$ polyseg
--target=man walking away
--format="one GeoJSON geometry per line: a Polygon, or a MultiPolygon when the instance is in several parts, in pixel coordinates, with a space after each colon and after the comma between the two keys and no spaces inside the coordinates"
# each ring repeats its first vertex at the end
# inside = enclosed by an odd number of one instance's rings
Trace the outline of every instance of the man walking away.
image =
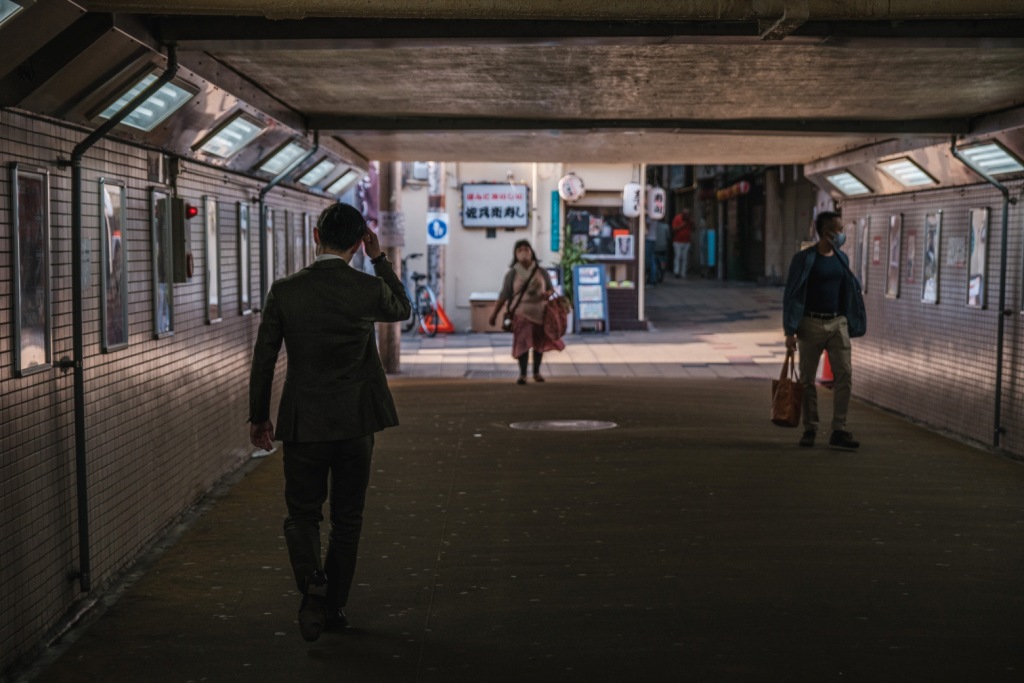
{"type": "Polygon", "coordinates": [[[287,514],[283,529],[296,584],[303,596],[299,611],[300,632],[307,641],[315,641],[324,629],[348,626],[344,611],[354,574],[375,433],[398,423],[397,414],[377,350],[374,322],[397,322],[410,316],[410,304],[406,292],[361,214],[353,207],[339,202],[322,211],[313,232],[318,254],[315,263],[273,284],[266,300],[252,358],[250,378],[250,438],[254,446],[270,451],[273,439],[282,440],[287,514]],[[282,343],[287,346],[288,366],[275,429],[269,416],[274,370],[282,343]],[[323,519],[322,506],[330,496],[330,531],[326,558],[322,563],[319,524],[323,519]],[[376,276],[361,272],[348,264],[362,245],[373,265],[376,276]]]}

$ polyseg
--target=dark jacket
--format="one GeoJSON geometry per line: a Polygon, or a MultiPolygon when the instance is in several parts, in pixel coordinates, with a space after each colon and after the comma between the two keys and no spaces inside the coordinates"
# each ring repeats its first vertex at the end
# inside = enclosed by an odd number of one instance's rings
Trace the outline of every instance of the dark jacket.
{"type": "Polygon", "coordinates": [[[282,341],[288,352],[288,367],[276,424],[276,440],[307,442],[339,440],[364,436],[398,424],[398,417],[377,350],[374,322],[397,322],[410,316],[410,303],[405,290],[387,259],[374,266],[377,277],[356,270],[341,259],[328,259],[316,262],[293,275],[273,283],[267,298],[253,353],[250,378],[250,421],[259,423],[268,420],[274,371],[282,341]]]}
{"type": "MultiPolygon", "coordinates": [[[[783,306],[783,318],[784,334],[795,335],[804,316],[807,294],[807,283],[818,251],[815,245],[797,252],[792,258],[785,286],[783,306]]],[[[835,250],[846,272],[846,280],[842,289],[841,313],[847,318],[849,336],[852,338],[862,336],[866,333],[866,315],[860,283],[850,269],[848,257],[841,250],[835,250]]]]}

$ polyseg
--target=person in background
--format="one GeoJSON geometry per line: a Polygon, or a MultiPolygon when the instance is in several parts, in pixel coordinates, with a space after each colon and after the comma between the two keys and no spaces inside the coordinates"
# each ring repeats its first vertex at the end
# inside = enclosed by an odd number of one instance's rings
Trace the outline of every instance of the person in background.
{"type": "Polygon", "coordinates": [[[673,273],[677,279],[687,275],[689,268],[689,257],[693,228],[693,224],[689,215],[689,211],[684,209],[681,213],[674,216],[672,224],[672,236],[674,255],[673,273]]]}
{"type": "Polygon", "coordinates": [[[313,233],[318,255],[313,263],[291,276],[274,282],[268,294],[253,353],[250,375],[250,440],[255,447],[271,451],[274,438],[283,441],[286,514],[284,534],[295,581],[303,596],[299,611],[300,632],[306,641],[316,641],[324,629],[347,627],[344,611],[354,574],[375,433],[398,423],[397,413],[377,350],[374,322],[398,322],[410,316],[410,302],[404,288],[360,213],[354,207],[339,202],[322,211],[313,233]],[[287,346],[288,368],[280,402],[276,433],[269,415],[275,368],[282,342],[287,346]],[[320,523],[323,519],[322,506],[330,496],[330,531],[326,559],[321,563],[320,523]],[[363,273],[348,265],[363,246],[377,276],[363,273]]]}
{"type": "Polygon", "coordinates": [[[657,256],[657,237],[659,220],[648,220],[646,224],[645,245],[645,255],[647,276],[646,281],[648,285],[654,285],[658,283],[659,266],[657,256]]]}
{"type": "Polygon", "coordinates": [[[817,243],[798,252],[791,261],[783,298],[783,321],[786,350],[791,353],[799,347],[799,373],[804,392],[802,419],[805,430],[799,442],[802,447],[814,446],[818,423],[818,410],[815,380],[821,353],[827,350],[834,378],[833,393],[833,413],[829,446],[855,450],[860,445],[847,430],[847,413],[851,395],[852,377],[851,333],[855,336],[862,334],[866,326],[862,307],[854,304],[859,297],[859,285],[849,268],[848,257],[839,249],[845,242],[844,227],[838,213],[823,212],[816,217],[815,228],[819,238],[817,243]]]}
{"type": "Polygon", "coordinates": [[[553,339],[545,333],[544,324],[545,309],[549,298],[554,290],[547,271],[540,267],[533,249],[528,240],[518,240],[514,247],[514,257],[507,272],[497,301],[490,317],[490,324],[494,326],[503,308],[507,303],[513,319],[512,331],[513,337],[512,355],[518,360],[520,373],[517,383],[521,385],[526,383],[530,348],[533,348],[533,377],[536,382],[545,382],[540,372],[543,353],[550,350],[562,350],[566,346],[561,339],[553,339]]]}

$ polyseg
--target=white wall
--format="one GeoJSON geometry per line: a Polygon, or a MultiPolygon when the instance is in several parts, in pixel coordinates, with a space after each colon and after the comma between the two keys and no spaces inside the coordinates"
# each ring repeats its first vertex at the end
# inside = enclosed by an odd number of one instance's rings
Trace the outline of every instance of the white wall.
{"type": "MultiPolygon", "coordinates": [[[[470,296],[476,292],[497,292],[513,255],[514,243],[521,238],[530,240],[542,265],[556,265],[560,259],[560,253],[551,251],[552,193],[556,191],[559,178],[571,171],[582,177],[586,190],[620,192],[626,183],[638,177],[637,166],[621,165],[445,162],[445,208],[450,218],[450,243],[444,247],[446,266],[444,309],[457,332],[470,331],[470,296]],[[492,239],[484,229],[461,227],[461,184],[469,182],[513,183],[530,185],[533,220],[529,229],[498,230],[492,239]]],[[[426,215],[428,190],[425,185],[407,185],[402,191],[402,209],[405,216],[405,244],[403,254],[426,252],[426,215]]],[[[424,258],[409,263],[412,271],[425,272],[426,263],[424,258]]],[[[564,215],[559,224],[564,231],[564,215]]]]}

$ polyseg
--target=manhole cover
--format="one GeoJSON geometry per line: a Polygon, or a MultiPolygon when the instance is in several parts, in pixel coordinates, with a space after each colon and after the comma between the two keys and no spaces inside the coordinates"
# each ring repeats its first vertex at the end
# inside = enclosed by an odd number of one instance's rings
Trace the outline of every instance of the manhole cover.
{"type": "Polygon", "coordinates": [[[600,430],[614,428],[618,426],[616,423],[607,421],[585,420],[542,420],[538,421],[530,421],[511,423],[509,426],[514,429],[529,430],[564,431],[573,431],[600,430]]]}

